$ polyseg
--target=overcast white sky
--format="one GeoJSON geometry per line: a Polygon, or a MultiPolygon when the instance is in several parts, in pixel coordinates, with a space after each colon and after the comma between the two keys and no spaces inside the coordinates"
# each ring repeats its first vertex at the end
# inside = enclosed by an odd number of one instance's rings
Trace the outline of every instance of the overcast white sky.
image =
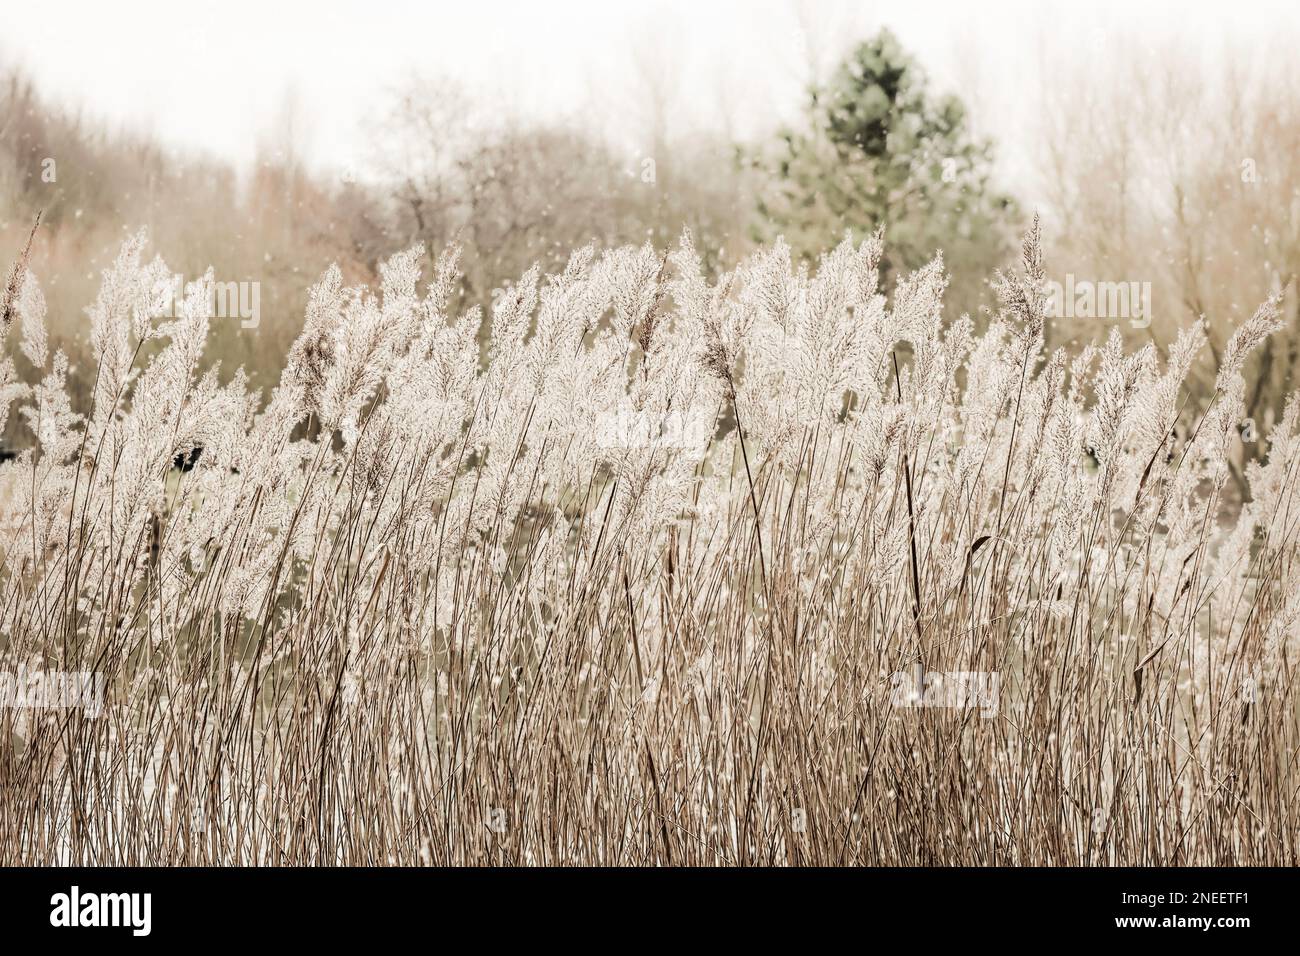
{"type": "Polygon", "coordinates": [[[1051,68],[1054,49],[1094,49],[1097,69],[1107,69],[1107,38],[1124,37],[1141,43],[1177,32],[1209,50],[1229,37],[1260,44],[1298,35],[1295,2],[1250,3],[1081,0],[1070,4],[1027,0],[860,2],[833,0],[586,0],[430,2],[383,0],[278,3],[271,0],[145,0],[39,3],[0,0],[0,59],[22,63],[44,91],[104,119],[154,133],[163,141],[247,162],[291,95],[307,118],[304,146],[314,165],[365,165],[365,119],[381,109],[387,93],[412,71],[454,77],[485,102],[531,117],[567,116],[596,123],[635,151],[645,115],[645,73],[660,76],[670,95],[672,120],[680,132],[702,124],[744,136],[792,114],[811,59],[826,62],[847,43],[884,24],[894,29],[942,86],[962,92],[1011,165],[1032,144],[1023,123],[1033,83],[1051,68]]]}

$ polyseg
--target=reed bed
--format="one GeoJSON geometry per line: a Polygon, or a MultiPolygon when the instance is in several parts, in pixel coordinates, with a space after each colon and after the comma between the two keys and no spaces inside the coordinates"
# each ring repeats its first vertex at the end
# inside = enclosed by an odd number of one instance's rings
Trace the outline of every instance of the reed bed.
{"type": "Polygon", "coordinates": [[[67,360],[47,347],[40,287],[24,260],[7,286],[2,334],[20,346],[0,363],[0,415],[22,414],[33,446],[0,468],[0,672],[87,672],[103,683],[103,708],[0,708],[0,863],[149,865],[893,865],[1293,864],[1300,857],[1295,666],[1300,607],[1297,543],[1300,398],[1291,397],[1249,473],[1250,500],[1229,500],[1227,460],[1241,425],[1246,358],[1281,323],[1276,299],[1242,323],[1220,355],[1213,396],[1190,397],[1184,380],[1206,343],[1199,324],[1163,348],[1127,349],[1118,331],[1076,352],[1044,348],[1046,271],[1036,222],[1016,272],[995,278],[1001,309],[981,321],[942,319],[942,259],[880,292],[881,235],[843,243],[806,269],[778,242],[710,281],[688,236],[667,255],[649,247],[580,251],[553,277],[532,270],[497,295],[489,315],[453,314],[457,252],[442,253],[424,287],[418,247],[387,262],[379,291],[346,287],[334,268],[317,285],[279,386],[264,398],[238,373],[206,368],[212,275],[190,285],[178,309],[167,307],[168,269],[131,238],[87,311],[97,368],[90,407],[69,402],[67,360]]]}

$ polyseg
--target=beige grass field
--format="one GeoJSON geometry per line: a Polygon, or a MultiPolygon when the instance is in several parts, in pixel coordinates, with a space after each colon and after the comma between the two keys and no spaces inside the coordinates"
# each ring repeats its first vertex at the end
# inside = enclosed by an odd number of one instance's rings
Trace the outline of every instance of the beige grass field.
{"type": "Polygon", "coordinates": [[[1017,274],[996,277],[1000,309],[983,320],[942,321],[943,260],[903,278],[888,299],[877,289],[882,239],[843,243],[803,271],[779,241],[710,281],[689,236],[673,248],[578,249],[558,275],[524,274],[486,315],[452,313],[456,250],[429,259],[419,247],[387,261],[379,290],[347,287],[336,269],[320,278],[277,389],[259,396],[237,374],[200,371],[210,323],[208,278],[192,285],[178,318],[162,318],[165,269],[138,237],[126,243],[90,311],[96,382],[87,408],[68,400],[66,360],[47,346],[40,288],[19,262],[5,296],[0,414],[24,417],[33,446],[0,467],[0,671],[89,672],[103,678],[103,715],[80,708],[0,708],[0,864],[1295,864],[1300,853],[1295,679],[1300,617],[1300,400],[1292,396],[1249,472],[1245,506],[1224,493],[1243,408],[1245,359],[1279,325],[1277,300],[1265,301],[1222,350],[1209,403],[1189,403],[1184,381],[1206,338],[1193,324],[1165,351],[1125,348],[1117,332],[1077,351],[1044,348],[1043,242],[1034,225],[1017,274]]]}

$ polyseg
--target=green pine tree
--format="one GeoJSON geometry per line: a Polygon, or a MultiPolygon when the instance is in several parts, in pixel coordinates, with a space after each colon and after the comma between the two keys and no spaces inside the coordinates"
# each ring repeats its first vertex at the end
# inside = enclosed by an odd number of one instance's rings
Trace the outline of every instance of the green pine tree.
{"type": "Polygon", "coordinates": [[[811,257],[836,243],[848,229],[859,239],[884,224],[886,228],[886,277],[921,266],[942,248],[952,280],[948,299],[957,310],[974,312],[987,298],[984,277],[1004,262],[1019,217],[1013,200],[991,188],[992,146],[969,133],[964,106],[956,96],[934,96],[921,68],[889,31],[885,30],[856,47],[825,85],[811,90],[803,130],[783,130],[774,149],[753,161],[768,171],[769,187],[760,195],[756,239],[764,242],[781,233],[797,253],[811,257]]]}

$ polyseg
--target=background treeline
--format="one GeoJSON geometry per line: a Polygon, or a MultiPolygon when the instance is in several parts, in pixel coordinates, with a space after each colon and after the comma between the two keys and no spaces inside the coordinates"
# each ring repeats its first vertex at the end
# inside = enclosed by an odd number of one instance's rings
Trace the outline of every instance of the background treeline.
{"type": "MultiPolygon", "coordinates": [[[[229,373],[242,363],[258,387],[272,386],[302,319],[308,286],[334,261],[349,281],[372,281],[381,258],[420,239],[434,252],[453,240],[465,246],[464,305],[483,304],[535,262],[554,272],[575,245],[649,242],[661,250],[689,227],[710,269],[729,268],[757,242],[784,235],[796,254],[810,259],[849,231],[860,237],[886,223],[885,284],[943,249],[951,282],[945,308],[949,318],[968,311],[981,324],[992,301],[985,276],[1008,259],[1030,206],[1045,212],[1051,277],[1152,282],[1154,320],[1148,330],[1117,323],[1125,337],[1165,346],[1197,315],[1208,317],[1214,354],[1254,305],[1277,287],[1293,291],[1300,253],[1300,98],[1288,64],[1230,55],[1213,67],[1173,50],[1135,49],[1126,69],[1101,71],[1052,65],[1042,89],[1026,90],[1035,123],[1031,149],[1011,165],[975,130],[961,99],[939,91],[893,35],[883,31],[858,43],[809,87],[799,121],[742,143],[724,133],[672,135],[664,118],[674,105],[651,89],[644,151],[629,157],[590,123],[517,121],[478,102],[445,78],[414,79],[391,95],[364,136],[373,144],[372,164],[360,174],[312,172],[302,156],[289,114],[248,170],[170,150],[166,144],[107,127],[43,96],[23,72],[0,64],[0,255],[9,263],[44,210],[31,261],[48,302],[52,344],[69,352],[74,393],[89,389],[84,311],[125,234],[143,226],[171,268],[194,278],[211,264],[220,280],[260,282],[261,325],[254,331],[220,322],[208,357],[229,373]]],[[[1248,371],[1246,442],[1234,466],[1236,479],[1297,378],[1296,294],[1285,300],[1287,329],[1270,341],[1248,371]]],[[[1113,322],[1058,319],[1047,331],[1050,345],[1106,337],[1113,322]]],[[[1189,416],[1210,399],[1213,369],[1197,369],[1189,416]]],[[[16,416],[1,440],[6,448],[25,444],[16,416]]]]}

